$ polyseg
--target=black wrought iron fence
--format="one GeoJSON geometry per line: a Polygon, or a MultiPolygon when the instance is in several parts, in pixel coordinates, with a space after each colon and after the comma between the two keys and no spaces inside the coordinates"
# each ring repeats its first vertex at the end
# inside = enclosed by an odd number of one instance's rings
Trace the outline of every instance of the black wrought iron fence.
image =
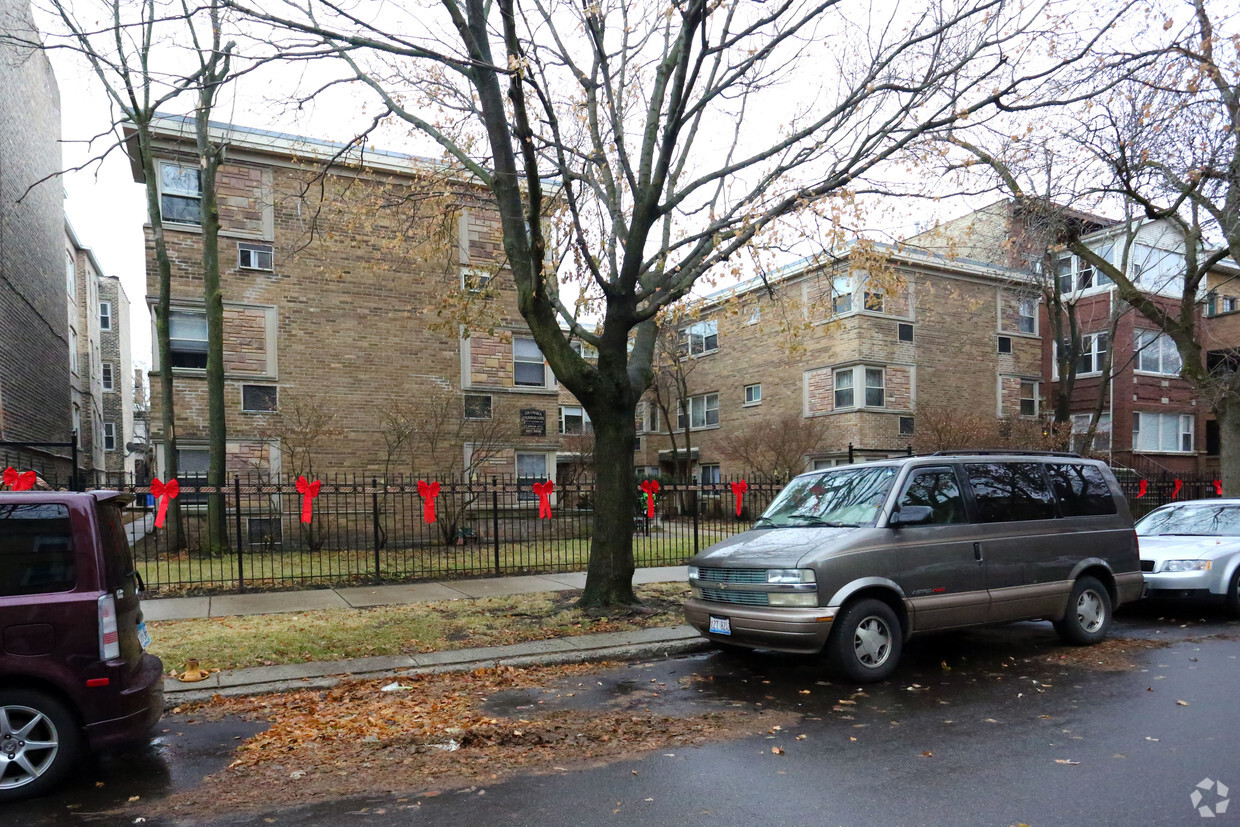
{"type": "Polygon", "coordinates": [[[1169,502],[1218,497],[1220,484],[1217,476],[1197,474],[1172,474],[1144,475],[1126,468],[1114,468],[1114,472],[1128,503],[1134,519],[1139,519],[1154,509],[1169,502]]]}

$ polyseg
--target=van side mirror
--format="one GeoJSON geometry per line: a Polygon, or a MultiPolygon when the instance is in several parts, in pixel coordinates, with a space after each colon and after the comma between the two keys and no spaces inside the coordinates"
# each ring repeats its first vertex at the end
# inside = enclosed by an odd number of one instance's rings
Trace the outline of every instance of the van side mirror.
{"type": "Polygon", "coordinates": [[[935,515],[933,509],[929,506],[906,505],[900,507],[898,511],[892,515],[888,522],[889,527],[926,524],[934,522],[935,515]]]}

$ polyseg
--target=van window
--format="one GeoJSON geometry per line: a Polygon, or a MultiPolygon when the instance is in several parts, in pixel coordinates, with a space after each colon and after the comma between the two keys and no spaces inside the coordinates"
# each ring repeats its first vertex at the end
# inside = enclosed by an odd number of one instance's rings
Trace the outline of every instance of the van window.
{"type": "Polygon", "coordinates": [[[950,469],[926,469],[915,473],[910,480],[899,502],[899,506],[928,506],[934,510],[934,517],[931,522],[936,524],[961,523],[966,522],[966,514],[963,500],[954,472],[950,469]]]}
{"type": "Polygon", "coordinates": [[[1041,463],[1006,462],[966,464],[965,468],[977,507],[980,522],[997,522],[1051,519],[1056,516],[1055,499],[1043,473],[1041,463]]]}
{"type": "Polygon", "coordinates": [[[70,591],[77,582],[73,539],[68,507],[63,504],[17,504],[0,506],[0,596],[13,596],[70,591]]]}
{"type": "Polygon", "coordinates": [[[129,585],[134,574],[134,567],[132,555],[124,529],[123,513],[118,503],[112,502],[106,502],[98,504],[98,516],[102,541],[106,583],[107,590],[114,590],[129,585]]]}
{"type": "Polygon", "coordinates": [[[1110,489],[1101,471],[1096,466],[1080,464],[1055,464],[1047,465],[1054,490],[1064,517],[1115,514],[1117,509],[1110,489]]]}

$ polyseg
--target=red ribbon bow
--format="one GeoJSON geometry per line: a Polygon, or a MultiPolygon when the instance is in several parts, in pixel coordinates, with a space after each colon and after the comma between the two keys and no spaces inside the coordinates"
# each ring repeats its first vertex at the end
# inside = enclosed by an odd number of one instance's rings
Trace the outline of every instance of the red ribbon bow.
{"type": "Polygon", "coordinates": [[[150,492],[160,501],[154,526],[160,529],[164,524],[169,500],[177,498],[179,494],[179,482],[175,479],[171,479],[165,484],[155,477],[151,482],[150,492]]]}
{"type": "Polygon", "coordinates": [[[301,522],[306,523],[310,523],[312,519],[312,500],[319,495],[321,487],[321,481],[317,480],[310,484],[304,476],[299,476],[296,482],[296,489],[302,496],[303,500],[302,507],[301,522]]]}
{"type": "Polygon", "coordinates": [[[731,483],[731,489],[736,499],[736,512],[737,518],[741,516],[743,496],[747,489],[747,483],[744,479],[740,481],[731,483]]]}
{"type": "Polygon", "coordinates": [[[1221,480],[1214,480],[1213,484],[1216,496],[1223,497],[1223,492],[1221,480]]]}
{"type": "Polygon", "coordinates": [[[419,495],[423,498],[424,520],[425,523],[434,523],[436,520],[435,507],[435,500],[440,490],[440,483],[436,481],[428,483],[419,479],[417,483],[417,488],[419,495]]]}
{"type": "Polygon", "coordinates": [[[644,480],[639,487],[646,495],[647,504],[646,513],[647,518],[654,518],[654,497],[660,487],[659,483],[655,480],[644,480]]]}
{"type": "Polygon", "coordinates": [[[38,479],[35,471],[31,470],[20,473],[11,467],[7,467],[3,473],[3,483],[9,487],[12,491],[20,491],[32,489],[38,479]]]}
{"type": "Polygon", "coordinates": [[[554,491],[554,483],[549,480],[542,483],[535,483],[531,486],[533,491],[539,498],[539,518],[543,518],[550,519],[552,516],[549,495],[554,491]]]}
{"type": "Polygon", "coordinates": [[[1147,481],[1144,479],[1140,479],[1138,485],[1138,492],[1136,496],[1138,498],[1145,496],[1147,492],[1147,481]]]}
{"type": "Polygon", "coordinates": [[[1183,484],[1180,479],[1174,479],[1174,483],[1173,490],[1171,495],[1171,499],[1175,499],[1181,489],[1183,484]]]}

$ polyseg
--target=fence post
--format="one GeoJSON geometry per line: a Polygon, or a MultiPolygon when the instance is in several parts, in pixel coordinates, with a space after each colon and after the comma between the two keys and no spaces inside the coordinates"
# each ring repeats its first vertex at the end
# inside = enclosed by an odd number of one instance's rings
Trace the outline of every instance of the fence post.
{"type": "Polygon", "coordinates": [[[694,491],[691,498],[692,506],[693,538],[693,552],[695,556],[699,553],[699,500],[698,492],[694,491]]]}
{"type": "Polygon", "coordinates": [[[81,489],[79,482],[78,463],[78,433],[75,429],[72,433],[71,466],[71,473],[70,490],[75,491],[80,491],[81,489]]]}
{"type": "Polygon", "coordinates": [[[850,442],[848,445],[848,465],[854,464],[854,445],[850,442]]]}
{"type": "Polygon", "coordinates": [[[491,477],[492,495],[493,545],[494,564],[494,568],[496,576],[500,576],[501,572],[500,568],[500,549],[497,481],[496,477],[491,477]]]}
{"type": "MultiPolygon", "coordinates": [[[[377,478],[372,478],[372,488],[377,489],[372,491],[372,521],[374,553],[375,583],[377,584],[381,582],[380,560],[380,516],[378,500],[377,483],[377,478]]],[[[385,488],[386,486],[386,476],[385,478],[385,488]]]]}
{"type": "Polygon", "coordinates": [[[237,560],[237,567],[239,591],[245,593],[243,561],[243,546],[241,512],[241,496],[239,475],[234,475],[235,511],[235,525],[237,560]]]}

